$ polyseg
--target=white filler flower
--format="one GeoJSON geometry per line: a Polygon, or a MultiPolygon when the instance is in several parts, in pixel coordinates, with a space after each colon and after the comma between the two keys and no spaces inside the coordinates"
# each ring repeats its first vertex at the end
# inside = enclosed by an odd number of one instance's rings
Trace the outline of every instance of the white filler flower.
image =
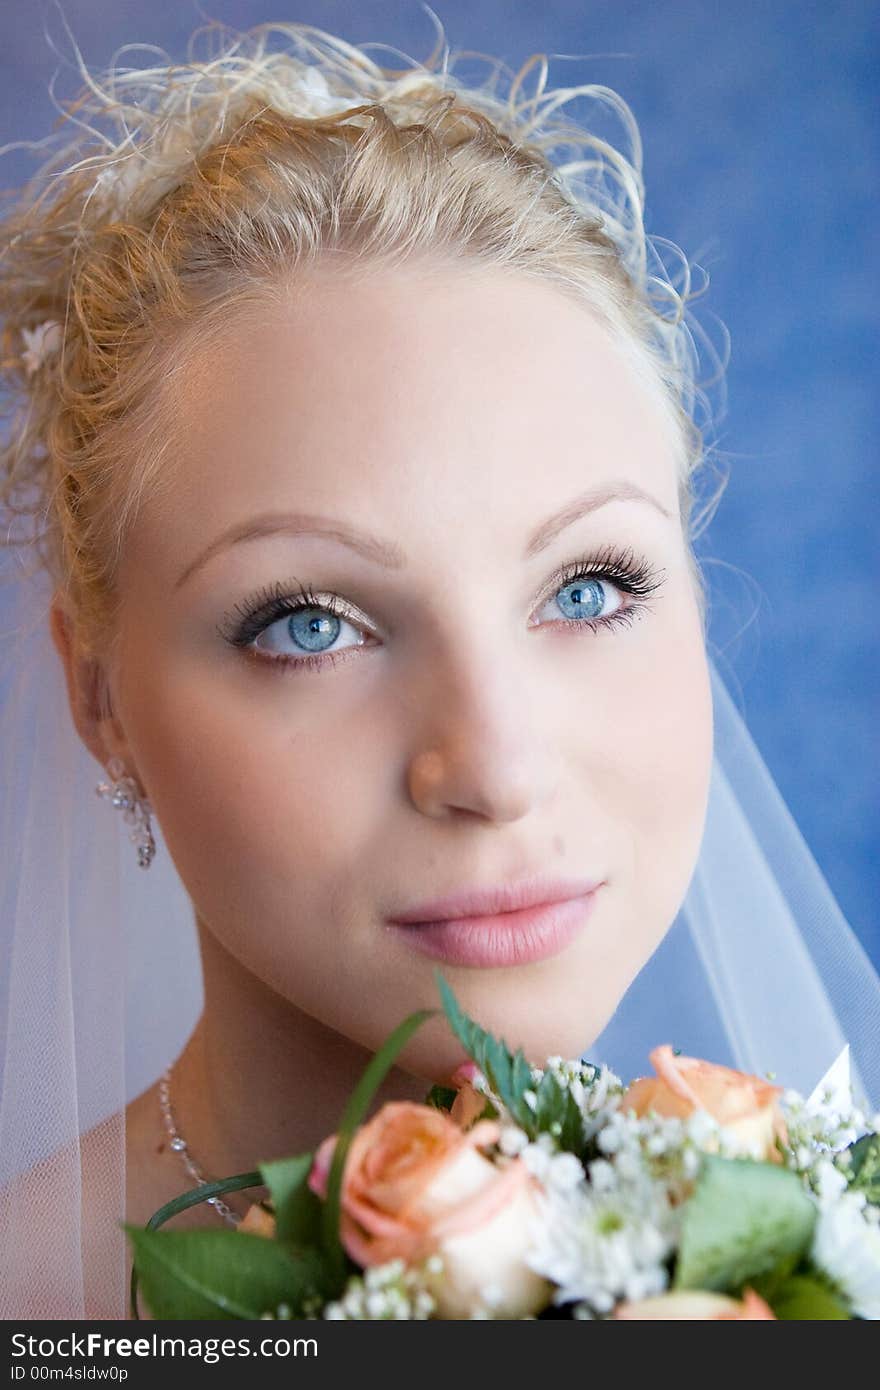
{"type": "Polygon", "coordinates": [[[665,1260],[673,1245],[664,1227],[666,1215],[661,1200],[652,1205],[647,1190],[628,1185],[604,1187],[598,1192],[582,1186],[550,1188],[545,1198],[545,1222],[536,1230],[536,1240],[528,1260],[531,1266],[559,1286],[553,1300],[555,1304],[583,1299],[594,1312],[609,1313],[620,1298],[636,1300],[663,1292],[668,1282],[665,1260]]]}
{"type": "Polygon", "coordinates": [[[811,1255],[815,1264],[832,1278],[855,1313],[862,1319],[880,1320],[880,1225],[876,1211],[868,1206],[862,1193],[849,1191],[820,1210],[811,1255]]]}

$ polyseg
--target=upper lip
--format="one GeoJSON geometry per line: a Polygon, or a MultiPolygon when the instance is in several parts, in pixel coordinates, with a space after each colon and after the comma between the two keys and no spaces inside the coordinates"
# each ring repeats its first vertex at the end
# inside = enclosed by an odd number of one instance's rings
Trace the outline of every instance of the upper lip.
{"type": "Polygon", "coordinates": [[[392,923],[406,925],[504,913],[584,896],[597,888],[603,880],[583,878],[553,878],[533,876],[514,883],[504,883],[486,888],[469,888],[419,904],[387,919],[392,923]]]}

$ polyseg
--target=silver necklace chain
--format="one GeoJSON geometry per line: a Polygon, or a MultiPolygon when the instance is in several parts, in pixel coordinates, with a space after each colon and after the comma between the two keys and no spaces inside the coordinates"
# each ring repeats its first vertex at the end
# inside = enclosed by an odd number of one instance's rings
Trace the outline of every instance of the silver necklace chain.
{"type": "MultiPolygon", "coordinates": [[[[179,1153],[188,1173],[198,1185],[205,1185],[211,1180],[206,1178],[190,1156],[187,1142],[178,1131],[172,1114],[170,1100],[170,1081],[172,1068],[170,1065],[161,1076],[159,1087],[159,1099],[166,1130],[169,1136],[170,1146],[173,1151],[179,1153]]],[[[205,1199],[229,1225],[237,1226],[241,1219],[217,1194],[205,1199]]]]}

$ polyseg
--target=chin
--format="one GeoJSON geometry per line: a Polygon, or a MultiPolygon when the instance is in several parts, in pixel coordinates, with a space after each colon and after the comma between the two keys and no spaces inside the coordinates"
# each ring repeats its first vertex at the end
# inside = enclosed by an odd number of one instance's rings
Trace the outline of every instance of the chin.
{"type": "MultiPolygon", "coordinates": [[[[497,982],[483,975],[466,988],[449,979],[460,1006],[472,1020],[505,1044],[513,1054],[520,1048],[530,1065],[543,1068],[551,1055],[573,1060],[584,1054],[605,1025],[606,1015],[585,1017],[582,990],[577,999],[560,999],[561,991],[549,990],[550,1005],[536,1013],[533,994],[522,977],[520,985],[506,986],[515,998],[498,999],[497,982]]],[[[396,1060],[401,1070],[426,1081],[427,1085],[449,1085],[453,1072],[468,1055],[443,1013],[422,1025],[396,1060]]],[[[607,1017],[613,1012],[613,1006],[607,1010],[607,1017]]]]}

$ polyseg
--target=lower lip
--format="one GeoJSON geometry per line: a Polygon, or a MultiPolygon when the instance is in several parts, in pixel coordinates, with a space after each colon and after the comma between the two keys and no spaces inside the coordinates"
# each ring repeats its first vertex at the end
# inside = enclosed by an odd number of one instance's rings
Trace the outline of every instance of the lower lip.
{"type": "Polygon", "coordinates": [[[428,956],[455,964],[484,967],[522,964],[554,956],[566,948],[586,925],[598,888],[585,896],[500,914],[407,925],[392,924],[393,930],[404,938],[412,948],[428,956]]]}

